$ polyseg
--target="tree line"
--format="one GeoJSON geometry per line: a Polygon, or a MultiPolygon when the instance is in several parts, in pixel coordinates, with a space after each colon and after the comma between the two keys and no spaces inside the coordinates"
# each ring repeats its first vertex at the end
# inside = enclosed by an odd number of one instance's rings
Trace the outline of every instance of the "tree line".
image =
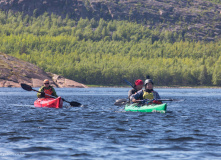
{"type": "Polygon", "coordinates": [[[137,23],[125,21],[106,21],[102,19],[98,21],[91,19],[80,19],[78,22],[68,18],[68,14],[65,19],[53,14],[49,15],[46,13],[38,17],[25,15],[21,13],[14,13],[10,11],[8,13],[0,12],[0,51],[18,58],[35,64],[47,72],[55,73],[85,84],[104,85],[119,85],[124,84],[123,79],[127,79],[132,82],[139,78],[144,80],[147,74],[153,79],[156,85],[221,85],[221,41],[211,42],[207,42],[190,40],[186,38],[185,32],[172,32],[159,28],[152,29],[137,23]]]}

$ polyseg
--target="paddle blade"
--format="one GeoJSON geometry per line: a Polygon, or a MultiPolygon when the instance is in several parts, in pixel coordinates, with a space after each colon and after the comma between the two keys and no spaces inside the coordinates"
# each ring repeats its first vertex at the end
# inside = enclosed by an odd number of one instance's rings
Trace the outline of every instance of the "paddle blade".
{"type": "Polygon", "coordinates": [[[114,105],[119,106],[126,105],[128,103],[127,99],[120,99],[116,100],[116,102],[114,104],[114,105]]]}
{"type": "Polygon", "coordinates": [[[73,101],[69,103],[71,104],[70,105],[74,107],[77,107],[81,106],[81,103],[73,101]]]}
{"type": "Polygon", "coordinates": [[[180,102],[185,100],[183,99],[156,99],[159,101],[169,101],[180,102]]]}
{"type": "Polygon", "coordinates": [[[181,102],[185,100],[186,99],[173,99],[173,101],[177,102],[181,102]]]}
{"type": "Polygon", "coordinates": [[[21,82],[21,86],[24,90],[31,91],[32,91],[32,87],[26,84],[22,83],[21,82]]]}

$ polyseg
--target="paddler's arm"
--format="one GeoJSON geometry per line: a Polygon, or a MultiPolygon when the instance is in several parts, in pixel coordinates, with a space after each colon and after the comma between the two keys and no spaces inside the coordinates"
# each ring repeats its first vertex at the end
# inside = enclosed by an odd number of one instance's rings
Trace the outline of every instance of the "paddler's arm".
{"type": "Polygon", "coordinates": [[[138,103],[141,101],[139,100],[142,95],[143,95],[143,91],[141,90],[131,96],[130,100],[134,103],[138,103]]]}
{"type": "Polygon", "coordinates": [[[128,92],[128,96],[129,100],[130,98],[134,93],[135,95],[135,91],[136,90],[132,89],[128,92]]]}
{"type": "MultiPolygon", "coordinates": [[[[37,93],[37,97],[39,98],[43,98],[41,96],[41,93],[37,93]]],[[[39,92],[44,92],[43,87],[43,85],[39,90],[39,92]]]]}
{"type": "Polygon", "coordinates": [[[160,94],[159,96],[158,92],[156,92],[156,99],[161,99],[160,94]]]}
{"type": "Polygon", "coordinates": [[[163,103],[161,102],[163,101],[158,101],[158,99],[161,99],[160,94],[159,96],[158,92],[154,91],[154,99],[156,99],[152,102],[159,104],[163,103]]]}
{"type": "Polygon", "coordinates": [[[53,91],[52,95],[56,97],[58,97],[54,88],[52,86],[52,93],[53,91]]]}
{"type": "Polygon", "coordinates": [[[141,101],[134,99],[131,101],[134,103],[139,103],[141,101]]]}

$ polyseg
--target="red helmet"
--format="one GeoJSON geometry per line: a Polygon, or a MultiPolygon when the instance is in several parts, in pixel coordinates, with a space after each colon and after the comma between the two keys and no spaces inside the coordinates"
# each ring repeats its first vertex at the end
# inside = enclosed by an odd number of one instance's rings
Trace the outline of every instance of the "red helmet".
{"type": "Polygon", "coordinates": [[[136,87],[138,85],[143,85],[143,81],[139,79],[135,81],[135,82],[136,87]]]}

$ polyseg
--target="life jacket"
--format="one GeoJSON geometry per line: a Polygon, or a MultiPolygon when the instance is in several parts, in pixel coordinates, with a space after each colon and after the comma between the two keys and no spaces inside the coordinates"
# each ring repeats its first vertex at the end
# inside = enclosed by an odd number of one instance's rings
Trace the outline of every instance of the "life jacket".
{"type": "Polygon", "coordinates": [[[50,86],[48,89],[44,88],[45,98],[50,98],[52,97],[48,96],[49,95],[52,95],[53,93],[52,88],[50,86]],[[47,95],[46,94],[47,94],[49,94],[47,95]]]}
{"type": "Polygon", "coordinates": [[[143,92],[143,99],[147,99],[151,100],[155,98],[154,97],[153,92],[149,92],[151,93],[145,91],[144,89],[143,92]]]}

